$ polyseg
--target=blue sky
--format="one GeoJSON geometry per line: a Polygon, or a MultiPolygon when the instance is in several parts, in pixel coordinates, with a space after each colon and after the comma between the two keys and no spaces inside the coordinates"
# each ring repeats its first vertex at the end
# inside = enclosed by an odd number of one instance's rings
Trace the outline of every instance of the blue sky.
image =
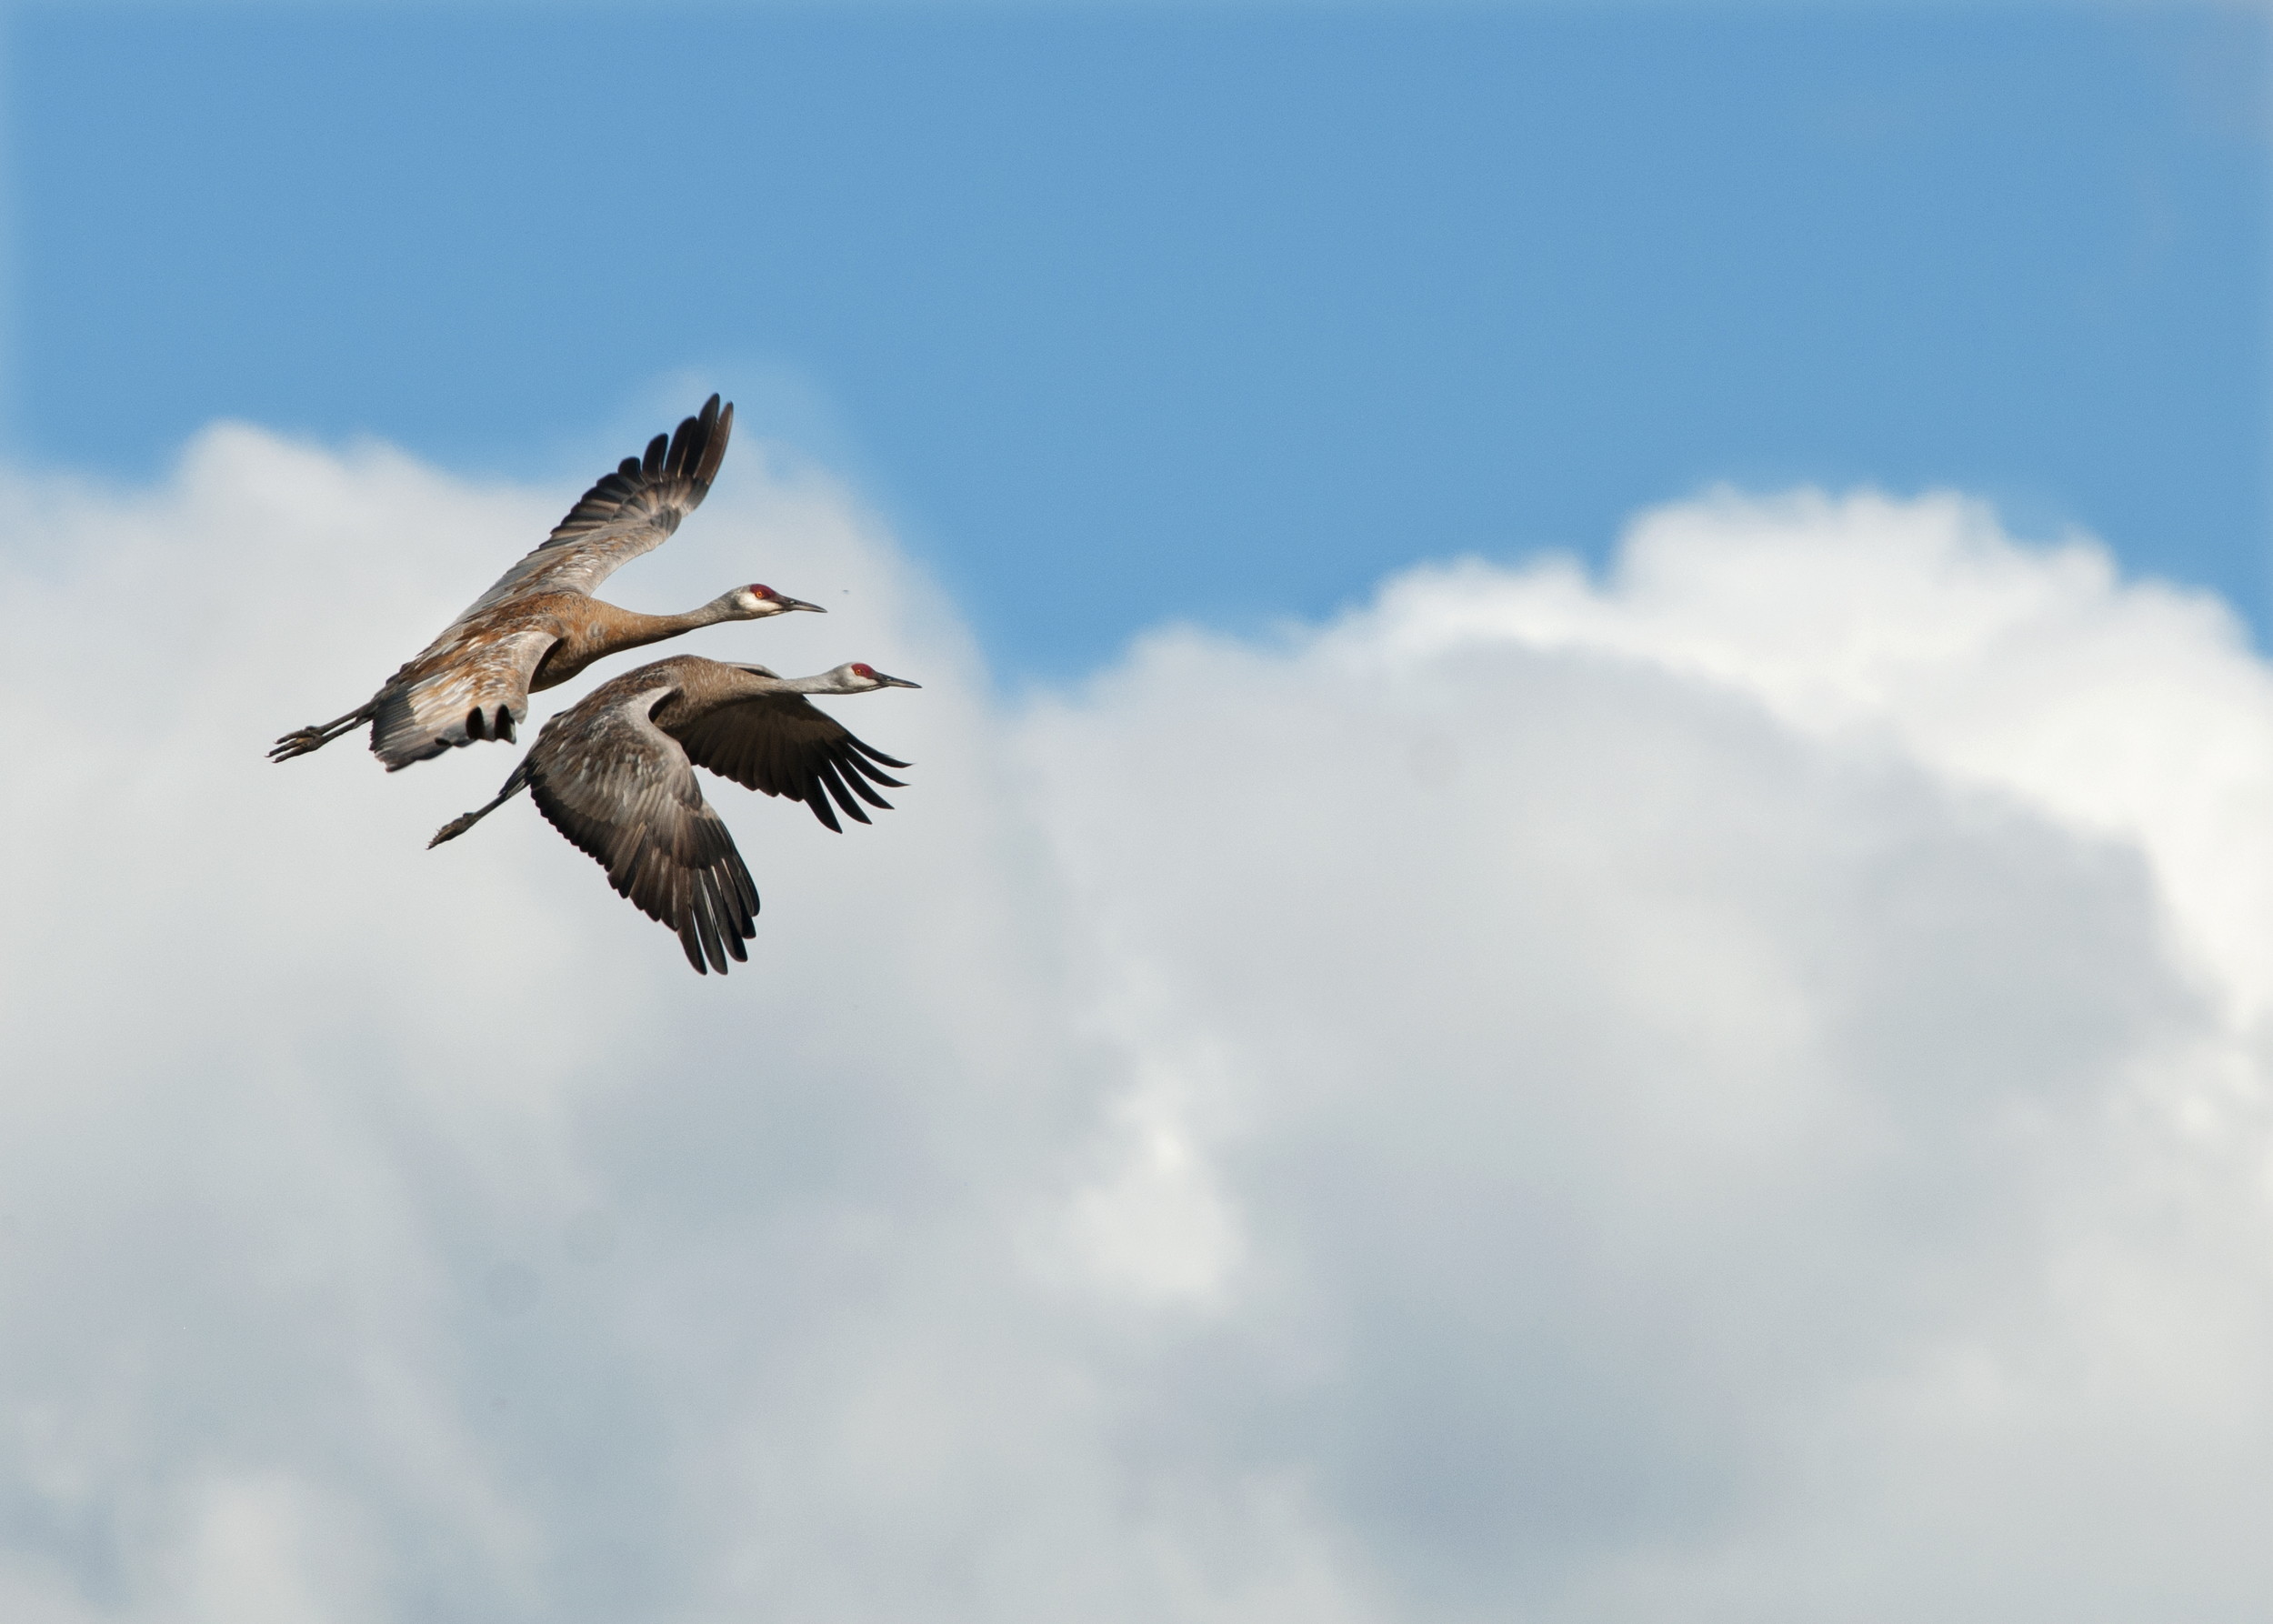
{"type": "MultiPolygon", "coordinates": [[[[561,1624],[868,1618],[948,1624],[2262,1622],[2273,1493],[2273,687],[2268,586],[2266,23],[2238,12],[1333,9],[403,9],[307,5],[22,7],[5,14],[10,357],[0,496],[0,1618],[11,1624],[561,1624]],[[614,460],[719,387],[746,426],[702,513],[606,589],[629,607],[680,608],[754,577],[836,606],[671,645],[807,672],[865,658],[924,685],[827,707],[909,767],[891,811],[845,831],[705,775],[765,899],[747,967],[705,977],[523,798],[439,849],[430,832],[490,796],[516,752],[493,741],[388,776],[355,741],[271,767],[269,740],[355,705],[614,460]],[[2140,572],[2211,585],[2253,618],[2258,646],[2140,572]]],[[[532,725],[631,661],[538,695],[532,725]]]]}
{"type": "Polygon", "coordinates": [[[2269,605],[2265,27],[2233,12],[1586,13],[1505,10],[830,11],[646,7],[616,11],[19,10],[7,24],[15,456],[33,463],[148,477],[216,416],[331,438],[370,433],[457,470],[575,483],[716,386],[741,400],[744,422],[852,476],[961,599],[1004,677],[1066,677],[1106,660],[1131,632],[1176,614],[1237,629],[1331,610],[1414,558],[1570,547],[1601,557],[1627,515],[1712,484],[1955,486],[1994,497],[2023,535],[2088,526],[2135,566],[2217,586],[2262,627],[2269,605]]]}

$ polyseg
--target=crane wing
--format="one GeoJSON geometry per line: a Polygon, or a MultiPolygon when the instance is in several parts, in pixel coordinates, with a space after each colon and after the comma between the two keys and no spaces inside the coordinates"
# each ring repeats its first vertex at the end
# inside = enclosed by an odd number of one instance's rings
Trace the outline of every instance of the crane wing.
{"type": "Polygon", "coordinates": [[[542,545],[520,560],[458,617],[458,624],[509,600],[546,592],[591,593],[619,566],[661,545],[704,499],[722,461],[731,432],[734,408],[714,394],[698,415],[683,420],[672,436],[656,436],[641,458],[627,458],[587,490],[542,545]]]}
{"type": "Polygon", "coordinates": [[[559,636],[550,628],[527,628],[507,632],[473,627],[447,634],[390,680],[375,702],[371,748],[391,772],[483,738],[513,741],[516,726],[526,717],[531,674],[559,636]]]}
{"type": "Polygon", "coordinates": [[[858,802],[886,809],[891,806],[870,785],[900,787],[903,782],[878,771],[879,767],[903,768],[910,765],[876,752],[798,694],[775,694],[738,700],[670,730],[693,762],[753,790],[806,802],[826,827],[842,832],[829,799],[857,822],[872,822],[858,802]]]}
{"type": "Polygon", "coordinates": [[[755,936],[759,897],[726,828],[706,801],[685,751],[651,722],[649,711],[676,687],[663,683],[596,707],[588,700],[546,724],[527,759],[529,790],[542,813],[570,842],[602,864],[615,890],[677,934],[696,971],[727,973],[727,957],[746,962],[743,941],[755,936]]]}

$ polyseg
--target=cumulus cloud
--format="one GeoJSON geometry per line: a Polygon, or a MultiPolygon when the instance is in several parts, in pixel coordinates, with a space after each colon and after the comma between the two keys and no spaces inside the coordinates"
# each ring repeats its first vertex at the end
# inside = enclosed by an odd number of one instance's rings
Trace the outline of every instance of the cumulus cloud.
{"type": "Polygon", "coordinates": [[[672,609],[758,578],[836,612],[702,634],[687,647],[804,671],[863,657],[926,687],[836,704],[863,737],[918,762],[897,811],[838,837],[783,806],[714,785],[766,900],[748,973],[705,980],[525,806],[435,853],[425,837],[495,789],[513,753],[480,747],[389,777],[350,744],[272,768],[267,739],[349,707],[556,516],[564,493],[467,486],[374,446],[338,453],[217,428],[155,490],[9,476],[5,809],[7,1079],[0,1094],[0,1613],[31,1620],[939,1619],[1308,1620],[2254,1618],[2263,1594],[2272,1305],[2266,1117],[2273,683],[2218,604],[2118,576],[2095,546],[2020,547],[1963,500],[1716,496],[1643,516],[1607,579],[1559,564],[1416,569],[1339,622],[1254,643],[1166,627],[1079,688],[1003,703],[948,605],[846,491],[746,448],[680,537],[610,585],[617,602],[672,609]]]}

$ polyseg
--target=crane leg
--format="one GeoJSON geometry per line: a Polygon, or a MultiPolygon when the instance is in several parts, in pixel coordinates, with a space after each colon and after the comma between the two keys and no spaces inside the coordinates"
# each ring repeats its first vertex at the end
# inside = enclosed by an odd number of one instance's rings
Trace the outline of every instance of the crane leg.
{"type": "Polygon", "coordinates": [[[458,837],[471,828],[489,813],[522,791],[527,786],[527,765],[526,760],[517,766],[497,795],[483,807],[457,817],[443,827],[429,842],[428,849],[458,837]]]}
{"type": "Polygon", "coordinates": [[[306,727],[280,737],[268,753],[270,759],[279,762],[311,753],[369,719],[373,714],[373,707],[366,705],[329,723],[306,727]]]}

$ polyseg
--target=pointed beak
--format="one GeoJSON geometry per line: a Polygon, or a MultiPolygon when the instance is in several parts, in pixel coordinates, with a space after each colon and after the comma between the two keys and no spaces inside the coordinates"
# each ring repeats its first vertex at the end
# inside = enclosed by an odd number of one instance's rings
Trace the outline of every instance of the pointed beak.
{"type": "Polygon", "coordinates": [[[820,613],[826,613],[826,608],[819,605],[776,595],[776,599],[783,606],[783,612],[796,611],[807,611],[820,613]]]}
{"type": "Polygon", "coordinates": [[[876,679],[880,686],[897,687],[914,689],[920,688],[921,685],[909,680],[889,676],[880,673],[876,673],[876,679]]]}

